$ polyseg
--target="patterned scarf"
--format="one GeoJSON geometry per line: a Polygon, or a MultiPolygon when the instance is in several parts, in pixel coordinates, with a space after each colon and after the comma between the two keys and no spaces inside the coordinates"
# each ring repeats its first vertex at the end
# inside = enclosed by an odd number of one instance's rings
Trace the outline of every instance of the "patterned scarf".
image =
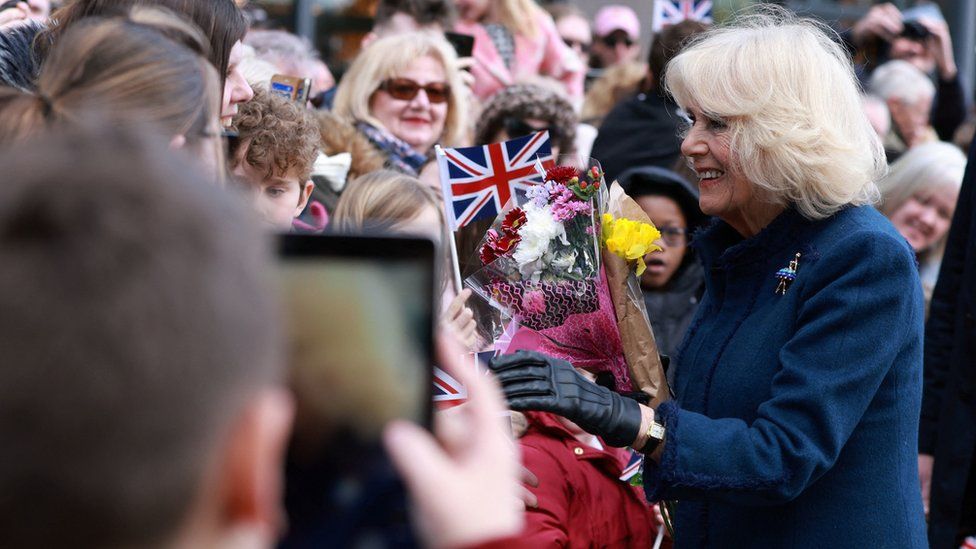
{"type": "Polygon", "coordinates": [[[391,168],[409,175],[418,176],[421,169],[428,160],[426,156],[419,153],[406,143],[388,132],[360,120],[356,125],[357,129],[368,138],[370,142],[384,153],[387,157],[387,162],[391,168]]]}

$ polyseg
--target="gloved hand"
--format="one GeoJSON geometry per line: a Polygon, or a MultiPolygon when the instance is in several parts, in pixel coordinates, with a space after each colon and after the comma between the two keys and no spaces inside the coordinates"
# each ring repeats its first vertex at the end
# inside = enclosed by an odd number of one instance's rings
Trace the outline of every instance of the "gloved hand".
{"type": "Polygon", "coordinates": [[[632,444],[640,431],[642,415],[638,403],[593,383],[578,373],[570,363],[535,352],[519,351],[512,354],[494,357],[488,365],[499,381],[512,409],[520,411],[533,410],[551,412],[571,420],[587,432],[600,436],[611,446],[623,447],[632,444]]]}

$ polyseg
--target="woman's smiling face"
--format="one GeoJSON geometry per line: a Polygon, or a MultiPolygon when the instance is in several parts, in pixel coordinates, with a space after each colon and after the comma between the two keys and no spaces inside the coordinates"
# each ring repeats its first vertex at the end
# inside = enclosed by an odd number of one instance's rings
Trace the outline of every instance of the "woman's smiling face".
{"type": "MultiPolygon", "coordinates": [[[[449,102],[433,103],[424,89],[420,89],[412,99],[407,100],[394,98],[386,91],[379,89],[373,95],[370,102],[370,113],[390,133],[408,144],[421,154],[427,154],[443,134],[449,106],[449,102]]],[[[416,59],[393,77],[410,80],[422,86],[436,83],[446,85],[446,74],[443,66],[435,57],[425,56],[416,59]]]]}
{"type": "Polygon", "coordinates": [[[931,248],[945,236],[949,229],[954,212],[958,195],[958,189],[950,185],[941,185],[930,189],[915,193],[890,215],[891,222],[917,253],[924,252],[931,248]]]}
{"type": "Polygon", "coordinates": [[[699,207],[705,214],[720,218],[746,237],[753,236],[785,208],[781,205],[760,196],[756,186],[745,177],[734,158],[730,143],[731,138],[727,122],[719,119],[709,118],[694,104],[685,108],[690,124],[680,149],[699,179],[699,207]]]}

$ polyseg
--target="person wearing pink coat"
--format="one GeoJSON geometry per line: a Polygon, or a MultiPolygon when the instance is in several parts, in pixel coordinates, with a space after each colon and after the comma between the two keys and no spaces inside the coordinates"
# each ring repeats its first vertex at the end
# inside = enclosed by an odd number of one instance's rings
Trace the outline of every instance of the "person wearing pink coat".
{"type": "Polygon", "coordinates": [[[482,102],[507,86],[539,76],[550,77],[562,83],[569,98],[575,105],[582,102],[585,68],[573,51],[560,38],[552,18],[532,0],[455,0],[460,16],[455,31],[475,36],[473,53],[474,63],[471,69],[475,81],[473,91],[482,102]]]}

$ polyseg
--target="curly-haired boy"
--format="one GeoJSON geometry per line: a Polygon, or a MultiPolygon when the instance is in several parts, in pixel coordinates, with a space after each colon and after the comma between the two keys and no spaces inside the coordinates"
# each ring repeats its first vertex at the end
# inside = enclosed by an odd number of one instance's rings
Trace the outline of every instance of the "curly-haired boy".
{"type": "Polygon", "coordinates": [[[320,134],[314,117],[305,109],[287,99],[262,90],[255,90],[254,99],[239,106],[239,113],[234,117],[233,125],[239,135],[237,149],[230,160],[232,173],[252,190],[252,203],[263,220],[278,230],[290,230],[294,220],[305,208],[314,186],[311,180],[311,172],[320,149],[320,134]]]}

